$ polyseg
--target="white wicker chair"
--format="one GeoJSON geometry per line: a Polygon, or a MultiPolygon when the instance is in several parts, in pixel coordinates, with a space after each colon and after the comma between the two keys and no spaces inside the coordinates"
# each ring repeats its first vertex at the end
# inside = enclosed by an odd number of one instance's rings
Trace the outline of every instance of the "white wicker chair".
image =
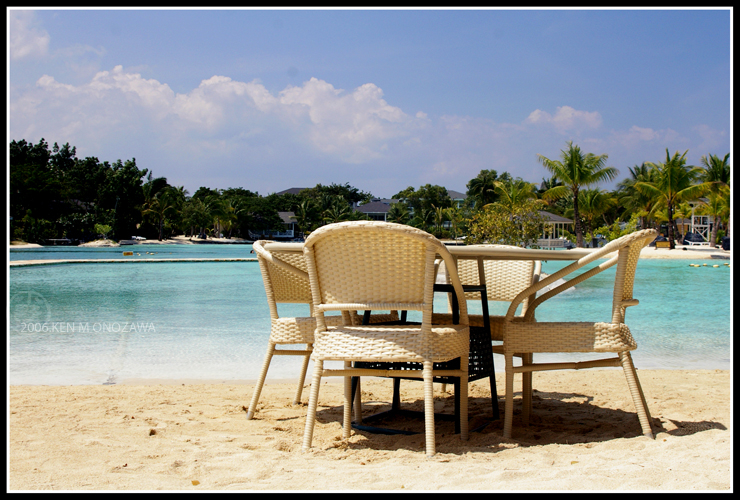
{"type": "MultiPolygon", "coordinates": [[[[507,438],[511,437],[513,415],[513,374],[544,370],[593,368],[611,366],[623,368],[644,435],[652,438],[651,419],[630,353],[637,346],[625,322],[625,308],[639,304],[632,296],[635,271],[641,250],[657,236],[656,230],[648,229],[629,234],[611,242],[519,293],[509,307],[503,326],[503,345],[506,367],[506,399],[504,429],[503,435],[507,438]],[[610,321],[604,322],[532,322],[535,310],[541,303],[555,295],[615,265],[616,271],[610,321]],[[520,354],[547,353],[593,353],[616,353],[618,357],[567,363],[528,363],[518,367],[513,366],[513,356],[520,354]],[[515,316],[516,307],[529,297],[534,297],[536,292],[577,271],[581,273],[531,301],[523,318],[519,321],[515,316]],[[606,261],[585,270],[585,266],[613,252],[618,253],[606,261]]],[[[523,422],[528,423],[529,409],[525,403],[523,410],[523,422]]],[[[531,387],[523,390],[525,399],[531,399],[531,387]]]]}
{"type": "MultiPolygon", "coordinates": [[[[442,243],[426,232],[405,225],[371,221],[357,221],[326,225],[310,234],[304,246],[317,323],[312,358],[315,364],[303,443],[303,450],[311,448],[321,377],[326,376],[345,376],[343,439],[348,439],[351,431],[351,376],[416,377],[424,380],[425,445],[427,457],[435,454],[433,378],[442,372],[433,370],[433,363],[460,359],[460,369],[444,371],[445,376],[460,377],[460,428],[462,441],[468,439],[467,396],[467,377],[469,338],[467,311],[464,299],[460,305],[460,325],[432,325],[433,289],[435,278],[435,258],[438,254],[450,268],[454,269],[454,260],[442,243]],[[422,311],[422,324],[329,326],[323,312],[334,311],[379,310],[422,311]],[[422,362],[423,370],[381,370],[352,367],[355,361],[382,362],[422,362]],[[325,360],[344,361],[344,369],[324,369],[325,360]]],[[[455,272],[452,282],[458,296],[463,299],[462,289],[455,272]]]]}
{"type": "MultiPolygon", "coordinates": [[[[251,399],[247,413],[248,420],[253,418],[273,356],[278,355],[303,356],[303,361],[297,389],[293,404],[299,404],[312,348],[316,323],[313,312],[310,286],[303,253],[267,251],[264,246],[267,240],[254,241],[253,247],[259,262],[271,317],[271,328],[268,347],[260,374],[251,399]],[[278,310],[278,303],[290,303],[307,304],[311,317],[280,317],[278,310]],[[284,345],[306,344],[305,349],[277,349],[277,345],[284,345]]],[[[388,314],[371,315],[370,322],[398,320],[398,313],[393,311],[388,314]]],[[[326,316],[326,323],[333,325],[344,324],[343,316],[326,316]]],[[[350,316],[350,322],[359,324],[361,319],[356,312],[350,316]]]]}
{"type": "MultiPolygon", "coordinates": [[[[538,282],[541,274],[541,261],[521,260],[499,260],[457,259],[457,273],[463,286],[468,285],[486,285],[486,293],[488,302],[504,302],[509,303],[516,298],[519,293],[538,282]],[[480,278],[481,275],[486,279],[483,283],[480,278]]],[[[505,315],[488,314],[488,317],[493,344],[492,349],[494,353],[504,355],[503,330],[505,315]]],[[[531,387],[532,381],[531,372],[523,373],[524,405],[531,408],[531,387]]],[[[524,321],[529,304],[535,297],[526,297],[522,302],[522,308],[518,315],[513,316],[515,321],[524,321]]],[[[470,327],[484,327],[485,317],[481,314],[469,314],[470,327]]],[[[436,323],[452,323],[452,313],[435,313],[432,320],[436,323]]],[[[524,364],[532,364],[532,353],[520,353],[515,355],[521,358],[524,364]]],[[[466,300],[481,301],[480,292],[465,292],[466,300]]],[[[442,264],[439,271],[442,281],[449,282],[449,274],[442,264]]],[[[481,245],[493,248],[520,248],[507,245],[481,245]]],[[[491,382],[492,397],[496,398],[495,389],[495,381],[491,382]]],[[[535,321],[533,313],[526,321],[535,321]]],[[[496,404],[494,410],[498,409],[496,404]]]]}

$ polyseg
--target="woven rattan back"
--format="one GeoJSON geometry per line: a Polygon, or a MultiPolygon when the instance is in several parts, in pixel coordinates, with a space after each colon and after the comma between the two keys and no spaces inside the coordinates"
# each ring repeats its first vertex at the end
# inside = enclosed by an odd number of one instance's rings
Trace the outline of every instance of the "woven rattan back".
{"type": "MultiPolygon", "coordinates": [[[[488,301],[511,301],[523,290],[532,285],[533,276],[539,261],[495,260],[487,260],[483,262],[488,301]]],[[[470,259],[458,259],[458,273],[463,284],[480,284],[479,277],[478,261],[470,259]]],[[[478,292],[465,293],[467,299],[478,299],[478,292]]],[[[519,248],[506,245],[484,245],[493,248],[519,248]]]]}
{"type": "Polygon", "coordinates": [[[435,258],[438,254],[454,270],[454,261],[444,245],[428,233],[406,225],[373,221],[353,221],[327,225],[315,231],[305,240],[304,251],[308,255],[309,275],[321,277],[314,291],[314,305],[322,311],[355,309],[384,310],[424,310],[425,323],[431,323],[435,269],[435,258]]]}
{"type": "Polygon", "coordinates": [[[263,247],[267,241],[259,240],[254,242],[253,247],[258,259],[272,318],[278,318],[276,303],[300,303],[311,304],[312,298],[305,260],[301,253],[291,252],[268,251],[263,247]]]}

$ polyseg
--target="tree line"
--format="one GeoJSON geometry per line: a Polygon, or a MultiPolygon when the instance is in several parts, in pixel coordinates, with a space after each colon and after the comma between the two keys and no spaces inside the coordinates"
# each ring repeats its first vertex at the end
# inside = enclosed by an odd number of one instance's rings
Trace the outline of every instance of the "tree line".
{"type": "MultiPolygon", "coordinates": [[[[119,241],[136,235],[159,240],[175,235],[240,237],[250,240],[250,234],[282,230],[285,225],[278,212],[293,212],[296,224],[304,235],[327,223],[368,218],[355,207],[374,199],[373,195],[348,184],[317,185],[296,193],[261,195],[243,188],[213,189],[201,186],[192,196],[183,186],[171,185],[165,177],[154,177],[151,170],[138,168],[135,159],[110,163],[94,157],[77,158],[75,146],[54,144],[51,150],[43,138],[36,144],[15,140],[10,143],[10,197],[11,239],[42,243],[55,237],[86,241],[105,236],[119,241]]],[[[606,165],[608,156],[584,152],[570,141],[555,160],[538,154],[538,160],[549,175],[538,184],[487,168],[467,183],[466,200],[455,204],[445,187],[427,184],[416,188],[410,186],[395,194],[387,216],[389,221],[412,225],[444,238],[466,237],[466,242],[494,242],[526,246],[536,244],[544,224],[543,210],[575,220],[574,234],[565,234],[581,248],[597,234],[611,240],[638,227],[665,227],[672,248],[680,234],[674,219],[691,217],[691,201],[696,203],[695,213],[713,216],[715,221],[709,243],[713,245],[721,235],[730,233],[730,176],[729,153],[722,158],[712,154],[701,157],[701,166],[686,165],[686,152],[671,155],[667,148],[664,162],[648,162],[628,168],[628,177],[619,182],[613,191],[599,189],[599,184],[617,179],[618,169],[606,165]]]]}

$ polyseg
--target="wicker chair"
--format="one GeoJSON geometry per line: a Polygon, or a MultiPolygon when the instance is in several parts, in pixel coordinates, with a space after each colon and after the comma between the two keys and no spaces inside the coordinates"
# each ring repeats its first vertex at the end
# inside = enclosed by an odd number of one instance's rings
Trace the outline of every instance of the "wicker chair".
{"type": "MultiPolygon", "coordinates": [[[[507,438],[511,437],[513,415],[513,382],[515,373],[529,373],[533,371],[561,369],[576,369],[619,366],[623,368],[644,435],[652,438],[651,419],[643,393],[629,352],[637,347],[628,327],[624,324],[626,307],[637,305],[638,301],[632,298],[635,270],[642,248],[650,243],[658,233],[654,230],[648,229],[635,232],[615,240],[542,280],[518,294],[509,307],[503,326],[503,345],[506,367],[506,399],[504,429],[503,435],[507,438]],[[536,309],[543,301],[615,265],[616,272],[610,322],[538,322],[530,321],[536,309]],[[513,366],[513,356],[518,353],[617,353],[616,357],[587,361],[559,363],[530,363],[517,367],[513,366]],[[579,270],[579,274],[532,300],[522,320],[515,319],[515,312],[518,305],[544,288],[579,270]],[[585,270],[585,266],[613,252],[618,253],[606,261],[585,270]]],[[[523,410],[523,422],[528,423],[529,409],[525,403],[523,410]]],[[[531,388],[523,388],[524,398],[531,398],[531,388]]]]}
{"type": "MultiPolygon", "coordinates": [[[[428,457],[435,454],[433,376],[444,375],[460,378],[460,400],[461,440],[468,439],[467,397],[467,377],[469,338],[467,311],[464,299],[461,303],[459,325],[432,325],[433,289],[435,278],[435,258],[438,254],[452,270],[455,266],[452,256],[438,240],[426,232],[404,225],[372,221],[356,221],[326,225],[310,234],[304,246],[317,322],[313,351],[314,371],[303,443],[303,451],[311,448],[321,377],[326,376],[345,376],[343,439],[348,439],[351,431],[351,376],[414,376],[424,381],[425,449],[428,457]],[[379,309],[422,311],[422,324],[329,326],[323,312],[334,310],[349,311],[379,309]],[[422,362],[422,370],[383,370],[353,367],[352,362],[422,362]],[[459,368],[441,373],[433,368],[433,363],[459,359],[459,368]],[[344,369],[323,369],[326,360],[344,361],[344,369]]],[[[462,288],[455,273],[452,280],[458,297],[463,298],[462,288]]]]}
{"type": "MultiPolygon", "coordinates": [[[[488,301],[511,302],[522,291],[535,284],[539,281],[541,273],[541,261],[507,260],[482,260],[488,301]]],[[[462,285],[475,285],[482,284],[479,278],[480,274],[479,269],[481,262],[473,259],[458,259],[457,264],[457,272],[462,285]]],[[[488,319],[490,323],[492,341],[503,342],[503,328],[505,316],[491,314],[488,319]]],[[[469,314],[470,327],[482,327],[484,323],[484,315],[469,314]]],[[[522,308],[519,314],[514,316],[519,321],[523,321],[532,297],[526,297],[522,302],[522,308]]],[[[449,323],[452,317],[451,313],[436,313],[433,315],[435,322],[449,323]]],[[[466,300],[480,300],[480,292],[465,292],[466,300]]],[[[449,275],[444,267],[440,265],[440,274],[444,273],[442,279],[449,283],[449,275]]],[[[493,345],[493,352],[503,354],[503,345],[493,345]]],[[[506,245],[483,245],[487,247],[500,248],[520,248],[506,245]]],[[[533,315],[529,320],[534,321],[533,315]]]]}
{"type": "MultiPolygon", "coordinates": [[[[457,272],[463,286],[486,284],[487,301],[510,303],[521,292],[539,281],[541,272],[541,261],[507,260],[491,260],[457,259],[457,272]],[[481,274],[485,279],[483,284],[480,279],[481,274]]],[[[469,314],[469,323],[471,328],[484,327],[486,319],[489,321],[491,340],[496,343],[492,345],[493,353],[504,355],[503,338],[504,315],[490,314],[485,318],[483,314],[469,314]]],[[[524,405],[531,409],[531,388],[532,380],[530,371],[523,374],[524,398],[524,405]]],[[[513,316],[515,321],[524,321],[529,304],[535,297],[526,297],[522,302],[522,307],[518,315],[513,316]]],[[[434,313],[433,318],[434,324],[447,324],[452,322],[452,313],[434,313]]],[[[518,353],[514,355],[521,358],[524,364],[532,364],[532,353],[518,353]]],[[[466,300],[481,300],[480,292],[465,292],[466,300]]],[[[440,268],[440,279],[445,282],[449,282],[449,274],[443,264],[440,268]]],[[[519,248],[507,245],[482,245],[494,248],[519,248]]],[[[495,381],[493,378],[491,385],[492,398],[496,398],[495,381]]],[[[533,313],[526,321],[535,321],[533,313]]],[[[498,405],[494,404],[494,409],[497,414],[498,405]]]]}
{"type": "MultiPolygon", "coordinates": [[[[253,247],[258,259],[269,306],[271,321],[271,328],[268,347],[260,374],[251,399],[247,413],[248,420],[253,418],[273,355],[303,356],[303,361],[297,389],[293,404],[299,404],[312,348],[316,321],[313,315],[313,307],[311,301],[311,292],[303,253],[287,252],[274,252],[266,250],[264,246],[267,240],[254,241],[253,247]],[[278,310],[278,303],[289,303],[308,304],[311,317],[280,317],[278,310]],[[276,349],[280,344],[306,344],[306,349],[276,349]]],[[[371,316],[370,322],[398,320],[398,314],[395,310],[387,314],[376,314],[371,316]]],[[[343,316],[326,316],[325,321],[332,326],[344,324],[343,316]]],[[[349,321],[359,325],[363,319],[355,312],[349,316],[349,321]]]]}

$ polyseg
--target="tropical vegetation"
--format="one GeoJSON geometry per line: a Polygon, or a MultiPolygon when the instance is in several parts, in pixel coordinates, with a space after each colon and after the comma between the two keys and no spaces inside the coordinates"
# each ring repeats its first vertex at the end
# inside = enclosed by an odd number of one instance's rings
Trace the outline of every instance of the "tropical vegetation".
{"type": "MultiPolygon", "coordinates": [[[[709,239],[713,246],[721,235],[730,235],[730,156],[702,155],[700,167],[685,164],[688,151],[671,154],[667,148],[664,162],[647,161],[626,169],[627,174],[611,192],[599,186],[617,179],[618,169],[607,164],[608,155],[583,152],[579,146],[567,141],[557,160],[541,154],[537,158],[550,177],[537,184],[486,168],[468,182],[464,199],[453,200],[445,186],[433,185],[411,186],[394,194],[385,220],[419,227],[439,237],[534,247],[546,232],[545,211],[574,220],[573,234],[565,233],[581,248],[599,237],[610,240],[639,228],[656,227],[666,234],[674,249],[676,239],[685,237],[685,223],[679,231],[676,219],[690,219],[692,215],[707,215],[715,221],[709,239]]],[[[67,144],[50,147],[43,138],[36,144],[15,140],[10,143],[10,239],[43,243],[56,237],[84,241],[100,238],[128,239],[135,235],[160,240],[177,235],[250,239],[254,236],[284,230],[286,221],[279,214],[288,212],[303,235],[331,222],[368,219],[357,207],[376,199],[370,194],[348,184],[318,185],[292,193],[262,195],[241,187],[221,189],[201,187],[191,194],[183,186],[173,185],[164,177],[155,177],[150,169],[140,169],[135,159],[110,163],[94,157],[78,158],[74,147],[67,144]]]]}

